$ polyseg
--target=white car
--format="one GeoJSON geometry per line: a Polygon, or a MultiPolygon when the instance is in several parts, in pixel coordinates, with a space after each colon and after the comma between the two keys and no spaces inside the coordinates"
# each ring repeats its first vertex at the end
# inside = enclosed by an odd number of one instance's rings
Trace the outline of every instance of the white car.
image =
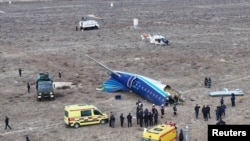
{"type": "Polygon", "coordinates": [[[79,27],[80,31],[83,30],[94,29],[98,29],[99,27],[99,23],[95,20],[90,20],[85,17],[83,17],[81,21],[80,21],[78,26],[76,28],[77,31],[79,27]]]}
{"type": "Polygon", "coordinates": [[[244,94],[244,92],[242,90],[238,89],[233,90],[229,90],[226,88],[222,89],[224,90],[211,92],[210,91],[209,96],[231,96],[233,94],[236,96],[243,96],[244,94]]]}

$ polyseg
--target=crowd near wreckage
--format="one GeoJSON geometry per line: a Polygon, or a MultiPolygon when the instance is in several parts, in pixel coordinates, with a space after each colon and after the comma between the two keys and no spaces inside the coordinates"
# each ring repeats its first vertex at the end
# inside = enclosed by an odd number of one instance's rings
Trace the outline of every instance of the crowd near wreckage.
{"type": "Polygon", "coordinates": [[[154,104],[159,106],[173,103],[180,104],[184,102],[184,98],[182,96],[180,92],[170,87],[169,85],[163,84],[159,81],[140,75],[127,72],[112,70],[106,66],[102,64],[93,58],[87,55],[85,55],[106,70],[110,77],[107,81],[102,84],[101,88],[98,88],[98,90],[106,91],[107,92],[128,91],[133,92],[144,99],[154,104]]]}
{"type": "Polygon", "coordinates": [[[141,35],[142,40],[146,41],[147,40],[151,43],[157,45],[169,45],[169,41],[165,36],[158,34],[153,35],[144,33],[141,35]]]}

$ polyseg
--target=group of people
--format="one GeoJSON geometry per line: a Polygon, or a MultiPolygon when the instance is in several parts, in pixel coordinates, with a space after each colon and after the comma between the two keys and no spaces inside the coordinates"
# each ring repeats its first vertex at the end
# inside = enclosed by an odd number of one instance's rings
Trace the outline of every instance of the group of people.
{"type": "MultiPolygon", "coordinates": [[[[202,110],[203,119],[206,121],[208,121],[208,118],[210,118],[210,107],[208,104],[207,106],[203,105],[202,110]]],[[[199,111],[200,107],[197,103],[194,109],[195,111],[195,116],[197,120],[199,117],[199,111]]]]}
{"type": "MultiPolygon", "coordinates": [[[[153,104],[150,110],[147,108],[143,109],[143,104],[138,100],[139,101],[135,104],[137,105],[136,110],[136,121],[139,126],[140,124],[140,127],[146,127],[153,126],[158,124],[158,119],[159,117],[163,118],[165,113],[165,105],[161,105],[160,108],[160,112],[158,112],[158,110],[155,104],[153,104]]],[[[109,126],[114,128],[116,119],[113,113],[111,111],[110,114],[109,126]]],[[[128,126],[128,127],[132,127],[132,118],[131,113],[129,113],[126,118],[127,118],[128,126]]],[[[124,127],[124,122],[125,118],[122,112],[120,115],[120,123],[121,127],[124,127]]],[[[173,109],[174,112],[172,113],[175,115],[177,115],[177,109],[176,104],[174,104],[173,109]]]]}
{"type": "MultiPolygon", "coordinates": [[[[109,126],[113,128],[115,127],[115,120],[116,120],[114,115],[111,111],[110,114],[109,126]]],[[[132,118],[133,118],[130,112],[127,116],[127,119],[128,127],[132,127],[132,118]]],[[[123,113],[121,113],[120,118],[120,123],[121,127],[124,127],[124,121],[125,117],[124,117],[123,113]]]]}
{"type": "Polygon", "coordinates": [[[141,127],[145,127],[152,126],[158,124],[158,119],[159,113],[157,109],[153,103],[152,109],[150,110],[147,109],[147,107],[144,111],[142,107],[143,106],[137,106],[136,110],[136,114],[137,124],[141,125],[139,126],[141,127]]]}
{"type": "MultiPolygon", "coordinates": [[[[226,110],[227,106],[224,103],[224,99],[223,95],[220,99],[220,105],[216,107],[215,112],[216,116],[216,120],[219,122],[215,123],[219,125],[224,125],[225,123],[226,122],[222,120],[222,117],[225,117],[226,110]]],[[[205,106],[206,105],[203,105],[202,110],[203,117],[206,122],[210,116],[210,109],[209,105],[205,106]]],[[[195,111],[195,115],[196,119],[198,119],[200,106],[197,103],[194,109],[195,111]]],[[[235,94],[232,93],[231,96],[231,104],[233,108],[235,105],[235,94]]]]}
{"type": "Polygon", "coordinates": [[[204,82],[204,86],[207,88],[211,88],[212,82],[211,78],[209,77],[205,77],[204,82]]]}

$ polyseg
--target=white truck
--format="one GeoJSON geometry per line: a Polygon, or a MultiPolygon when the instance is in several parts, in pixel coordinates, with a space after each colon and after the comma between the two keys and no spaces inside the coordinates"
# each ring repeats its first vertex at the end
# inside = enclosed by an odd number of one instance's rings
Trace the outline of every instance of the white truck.
{"type": "Polygon", "coordinates": [[[99,23],[95,20],[90,20],[86,17],[83,17],[81,21],[80,21],[78,26],[76,26],[76,27],[77,32],[79,28],[80,31],[84,30],[93,29],[98,29],[99,27],[99,23]]]}

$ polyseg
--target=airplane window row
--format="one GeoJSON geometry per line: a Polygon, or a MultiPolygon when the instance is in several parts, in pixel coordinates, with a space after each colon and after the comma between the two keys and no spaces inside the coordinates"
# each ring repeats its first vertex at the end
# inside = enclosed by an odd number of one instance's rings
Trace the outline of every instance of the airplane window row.
{"type": "Polygon", "coordinates": [[[142,86],[137,83],[135,83],[135,87],[138,87],[138,89],[142,88],[140,89],[151,95],[157,99],[157,98],[162,101],[166,100],[165,99],[158,95],[149,90],[147,90],[147,88],[142,86]]]}

